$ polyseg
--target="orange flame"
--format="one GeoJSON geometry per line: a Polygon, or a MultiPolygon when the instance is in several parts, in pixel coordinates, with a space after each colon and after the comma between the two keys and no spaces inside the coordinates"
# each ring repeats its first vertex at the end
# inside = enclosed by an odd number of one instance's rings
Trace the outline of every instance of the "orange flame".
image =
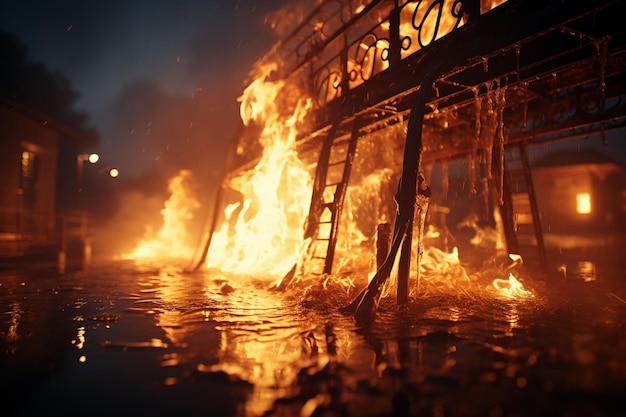
{"type": "Polygon", "coordinates": [[[169,181],[168,189],[171,194],[169,199],[164,203],[164,207],[161,211],[163,218],[163,225],[155,236],[149,228],[144,237],[132,252],[121,257],[127,259],[150,258],[162,257],[170,259],[174,258],[189,259],[193,253],[192,246],[189,245],[190,237],[187,228],[190,220],[193,219],[195,210],[199,208],[200,204],[196,198],[192,185],[193,179],[191,171],[182,169],[179,174],[169,181]]]}
{"type": "MultiPolygon", "coordinates": [[[[240,115],[244,125],[259,127],[258,141],[262,148],[262,155],[254,168],[230,179],[226,185],[240,194],[240,201],[227,205],[223,212],[223,222],[213,234],[206,266],[227,272],[275,275],[283,274],[303,256],[303,227],[310,205],[312,177],[295,150],[300,127],[312,106],[312,100],[292,83],[273,77],[281,63],[277,61],[258,63],[256,76],[240,97],[240,115]]],[[[457,247],[450,254],[433,247],[426,249],[422,257],[419,274],[420,280],[430,288],[467,289],[475,277],[468,273],[460,263],[457,247]]],[[[380,175],[365,175],[361,182],[350,187],[341,225],[343,229],[339,242],[336,261],[339,270],[360,267],[372,263],[357,250],[367,238],[361,234],[352,217],[350,195],[372,187],[368,179],[380,185],[380,175]]],[[[187,218],[181,199],[180,204],[170,200],[163,211],[164,216],[170,216],[156,238],[143,240],[133,253],[133,257],[155,256],[160,254],[192,257],[191,250],[175,238],[187,218]]],[[[456,23],[452,15],[444,13],[442,22],[436,22],[437,13],[427,8],[420,2],[410,2],[403,9],[401,37],[415,36],[412,20],[423,21],[422,35],[426,44],[439,38],[450,32],[456,23]]],[[[512,298],[532,296],[514,276],[510,275],[509,280],[497,279],[492,283],[500,295],[512,298]]],[[[373,54],[383,53],[388,44],[370,46],[363,43],[356,46],[361,49],[362,65],[374,60],[383,66],[372,70],[378,72],[385,69],[389,62],[373,54]]],[[[476,241],[471,241],[473,245],[490,244],[494,239],[477,229],[476,241]]],[[[481,11],[487,11],[504,1],[482,2],[481,11]]],[[[414,38],[409,48],[403,50],[403,54],[411,54],[420,44],[414,38]]],[[[197,208],[196,199],[189,199],[186,203],[197,208]]],[[[169,184],[174,199],[176,182],[169,184]]],[[[348,68],[355,68],[361,64],[351,61],[348,68]]],[[[451,0],[446,0],[446,10],[451,9],[451,0]]],[[[244,145],[240,143],[239,154],[245,152],[244,145]]],[[[392,221],[382,216],[381,221],[392,221]]]]}
{"type": "Polygon", "coordinates": [[[517,279],[513,274],[509,274],[508,280],[502,279],[494,279],[493,284],[494,288],[497,290],[499,295],[506,298],[525,298],[534,296],[532,292],[525,289],[521,283],[517,279]]]}
{"type": "Polygon", "coordinates": [[[285,81],[270,81],[269,77],[276,68],[276,63],[259,66],[260,74],[245,90],[241,98],[240,114],[245,125],[255,124],[263,127],[258,141],[264,147],[261,159],[253,169],[232,180],[229,185],[241,194],[242,202],[228,207],[225,211],[225,220],[221,227],[214,235],[208,258],[207,267],[217,267],[228,272],[251,272],[272,274],[285,273],[296,260],[303,237],[303,224],[309,208],[311,191],[311,177],[296,153],[295,146],[299,123],[303,120],[311,106],[311,100],[298,92],[284,93],[285,81]],[[284,101],[293,98],[295,93],[298,98],[294,104],[284,101]]]}

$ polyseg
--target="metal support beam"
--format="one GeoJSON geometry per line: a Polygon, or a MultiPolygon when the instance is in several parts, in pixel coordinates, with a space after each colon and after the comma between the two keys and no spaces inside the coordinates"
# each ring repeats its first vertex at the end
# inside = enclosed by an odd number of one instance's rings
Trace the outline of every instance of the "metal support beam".
{"type": "Polygon", "coordinates": [[[526,153],[526,146],[524,142],[520,142],[519,147],[523,169],[531,210],[533,221],[533,225],[536,239],[540,265],[545,270],[547,267],[547,260],[542,228],[538,206],[529,164],[526,153]]]}

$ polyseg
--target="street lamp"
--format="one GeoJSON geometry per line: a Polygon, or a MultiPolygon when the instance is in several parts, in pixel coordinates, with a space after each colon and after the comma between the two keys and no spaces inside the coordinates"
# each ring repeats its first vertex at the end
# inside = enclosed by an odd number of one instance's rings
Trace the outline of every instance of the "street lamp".
{"type": "Polygon", "coordinates": [[[117,178],[120,174],[118,169],[110,165],[106,165],[100,169],[98,173],[102,174],[106,172],[111,178],[117,178]]]}
{"type": "Polygon", "coordinates": [[[99,159],[99,155],[96,153],[89,154],[77,154],[77,189],[79,193],[82,191],[83,167],[84,162],[87,161],[92,164],[97,163],[99,159]]]}
{"type": "Polygon", "coordinates": [[[77,211],[75,214],[63,216],[61,230],[61,249],[58,256],[58,264],[60,273],[65,273],[68,241],[73,236],[79,236],[83,246],[83,266],[89,265],[91,258],[91,243],[87,231],[87,213],[80,211],[81,207],[81,196],[83,177],[83,166],[85,161],[94,164],[98,162],[100,158],[97,153],[91,153],[89,154],[77,154],[77,183],[76,205],[77,211]]]}

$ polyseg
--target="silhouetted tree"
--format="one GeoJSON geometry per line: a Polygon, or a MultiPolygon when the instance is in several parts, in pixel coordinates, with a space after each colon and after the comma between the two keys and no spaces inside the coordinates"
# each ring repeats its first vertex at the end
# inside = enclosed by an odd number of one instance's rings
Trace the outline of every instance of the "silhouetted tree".
{"type": "Polygon", "coordinates": [[[98,139],[97,131],[88,124],[88,115],[72,108],[80,94],[74,90],[70,80],[64,76],[61,72],[48,69],[44,64],[29,60],[27,53],[27,47],[20,41],[16,35],[6,32],[0,31],[0,82],[0,94],[28,105],[48,115],[74,129],[89,136],[93,139],[98,139]]]}

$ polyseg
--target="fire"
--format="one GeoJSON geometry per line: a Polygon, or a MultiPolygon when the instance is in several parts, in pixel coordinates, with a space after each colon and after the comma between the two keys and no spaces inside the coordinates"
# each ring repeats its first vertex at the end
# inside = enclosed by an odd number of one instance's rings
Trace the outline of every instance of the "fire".
{"type": "Polygon", "coordinates": [[[200,206],[193,188],[193,176],[190,170],[181,170],[178,175],[169,181],[168,189],[171,194],[168,200],[164,203],[164,207],[161,211],[163,218],[163,224],[160,230],[155,235],[149,228],[144,237],[132,252],[122,256],[127,259],[152,258],[162,257],[170,259],[174,258],[189,259],[193,254],[193,246],[189,244],[191,236],[188,230],[189,221],[194,218],[194,213],[200,206]]]}
{"type": "Polygon", "coordinates": [[[506,298],[520,298],[533,297],[533,293],[531,291],[525,290],[523,286],[511,272],[508,279],[509,280],[501,279],[494,279],[493,284],[494,288],[497,290],[499,295],[506,298]]]}
{"type": "Polygon", "coordinates": [[[534,297],[534,293],[530,290],[525,289],[523,285],[515,276],[511,270],[522,263],[522,258],[517,254],[509,254],[510,264],[506,266],[497,266],[493,268],[484,267],[478,271],[472,272],[463,266],[459,258],[459,252],[457,247],[452,248],[451,252],[444,251],[434,246],[429,246],[425,251],[422,257],[420,265],[419,281],[417,285],[417,291],[422,295],[437,293],[451,293],[455,292],[477,294],[484,292],[484,282],[491,280],[491,285],[486,289],[489,294],[495,289],[496,296],[509,299],[522,299],[534,297]],[[508,273],[509,279],[503,279],[498,277],[508,273]]]}
{"type": "MultiPolygon", "coordinates": [[[[296,141],[314,101],[295,84],[276,77],[281,62],[262,60],[256,66],[253,80],[240,97],[240,115],[244,125],[259,133],[254,144],[246,143],[243,138],[236,149],[239,155],[250,152],[250,148],[260,148],[262,152],[254,168],[231,177],[221,186],[234,191],[238,198],[222,209],[222,223],[213,232],[205,266],[230,273],[278,276],[283,276],[293,265],[307,261],[306,251],[310,242],[304,241],[303,228],[309,211],[312,185],[311,173],[296,152],[296,141]]],[[[392,177],[393,158],[384,161],[387,166],[361,172],[361,177],[352,180],[347,195],[337,247],[336,271],[344,272],[372,268],[372,257],[362,256],[361,248],[366,246],[371,236],[360,229],[357,223],[358,210],[373,213],[369,223],[391,222],[395,213],[382,205],[365,210],[355,204],[365,206],[388,191],[381,186],[383,177],[392,177]]],[[[160,256],[193,257],[193,251],[186,245],[185,226],[191,215],[190,210],[198,207],[198,203],[185,186],[186,172],[170,182],[171,197],[163,208],[164,224],[156,237],[144,239],[131,255],[135,258],[160,256]]],[[[459,259],[458,247],[448,252],[433,246],[426,248],[420,256],[419,270],[413,273],[418,277],[417,290],[422,293],[444,290],[470,291],[485,285],[474,285],[487,275],[468,272],[459,259]]],[[[401,17],[401,37],[407,39],[405,33],[415,32],[414,24],[421,22],[423,39],[414,38],[403,50],[403,54],[410,54],[418,48],[438,39],[464,23],[444,13],[442,21],[436,20],[443,3],[429,10],[420,2],[409,2],[401,17]]],[[[533,296],[508,270],[495,272],[489,279],[499,295],[508,298],[524,298],[533,296]],[[509,274],[508,280],[500,278],[504,272],[509,274]]],[[[371,71],[381,72],[390,62],[374,54],[383,53],[388,44],[367,45],[361,42],[357,61],[350,61],[347,67],[354,69],[372,60],[384,66],[371,71]]],[[[489,230],[478,229],[473,221],[472,226],[477,231],[475,241],[500,244],[502,239],[490,238],[489,230]]],[[[302,270],[312,273],[320,273],[310,261],[302,270]]],[[[382,160],[381,149],[374,149],[371,158],[382,160]]],[[[493,8],[504,1],[493,1],[480,8],[493,8]]],[[[344,286],[349,290],[355,287],[349,277],[344,286]]],[[[350,79],[349,88],[354,88],[359,81],[350,79]]],[[[336,278],[325,276],[324,285],[336,278]]],[[[452,8],[451,1],[445,1],[447,10],[452,8]]],[[[405,128],[399,122],[398,127],[403,133],[405,128]]],[[[376,74],[368,72],[363,79],[376,74]]],[[[472,240],[473,245],[483,244],[472,240]]],[[[330,215],[326,210],[322,216],[330,215]]]]}
{"type": "Polygon", "coordinates": [[[311,107],[311,100],[298,91],[288,91],[284,81],[270,81],[270,77],[276,69],[276,63],[260,64],[257,78],[246,88],[240,99],[240,111],[243,123],[247,126],[253,125],[262,127],[258,142],[263,146],[262,156],[254,168],[231,180],[229,186],[241,195],[241,201],[230,206],[224,212],[225,220],[220,229],[214,234],[206,266],[219,268],[228,272],[277,274],[286,272],[296,260],[303,240],[303,226],[310,204],[311,176],[294,149],[299,125],[311,107]],[[293,102],[286,101],[294,97],[299,97],[293,102]]]}
{"type": "Polygon", "coordinates": [[[458,248],[454,247],[450,253],[441,250],[435,247],[428,247],[420,265],[420,277],[425,283],[429,283],[434,286],[443,287],[449,289],[465,287],[471,279],[466,270],[461,264],[459,257],[458,248]]]}
{"type": "Polygon", "coordinates": [[[508,0],[481,0],[481,4],[480,6],[481,10],[481,14],[493,9],[494,8],[506,2],[508,0]]]}

